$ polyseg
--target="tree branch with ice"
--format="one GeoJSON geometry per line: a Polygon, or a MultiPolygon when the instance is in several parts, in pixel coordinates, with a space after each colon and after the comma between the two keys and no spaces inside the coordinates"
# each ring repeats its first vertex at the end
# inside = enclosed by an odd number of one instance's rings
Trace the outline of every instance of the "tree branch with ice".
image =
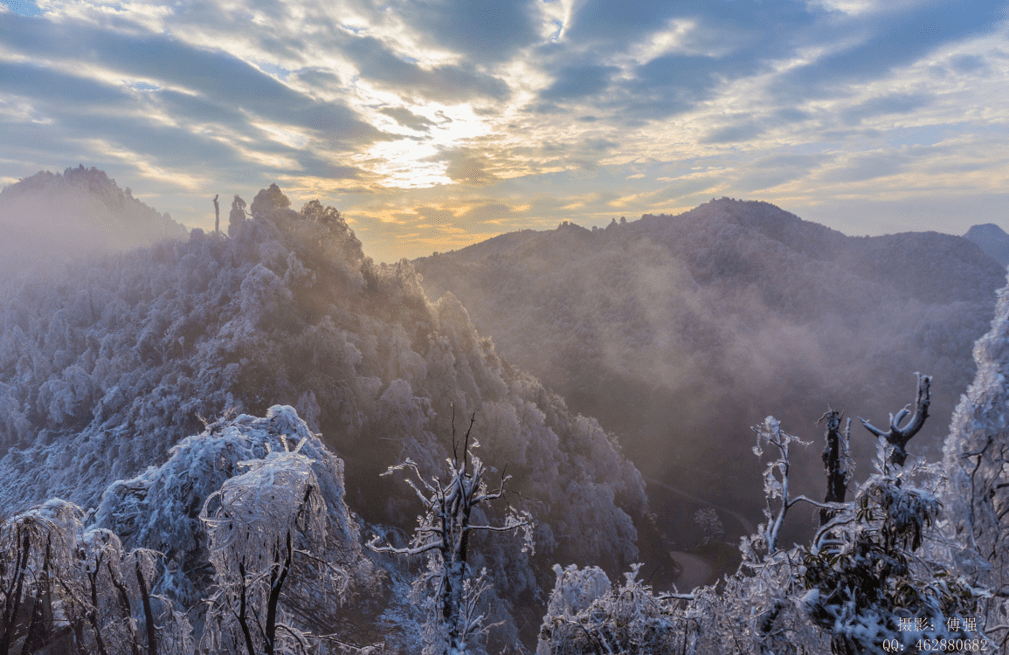
{"type": "Polygon", "coordinates": [[[885,439],[894,449],[889,459],[890,464],[903,466],[907,456],[906,445],[910,439],[918,433],[929,415],[931,376],[916,374],[917,384],[917,391],[914,406],[914,413],[904,426],[900,428],[900,423],[910,414],[912,406],[908,404],[895,415],[890,414],[890,425],[887,431],[880,430],[864,419],[859,419],[867,430],[877,437],[885,439]]]}
{"type": "Polygon", "coordinates": [[[487,586],[485,570],[474,576],[467,562],[470,535],[475,531],[524,533],[523,551],[532,554],[534,547],[532,536],[534,523],[530,513],[509,506],[503,525],[477,524],[472,522],[472,513],[479,505],[502,498],[509,476],[503,473],[496,490],[490,491],[485,481],[486,467],[471,451],[480,445],[471,436],[475,415],[473,415],[459,451],[453,417],[452,428],[452,456],[448,460],[447,483],[439,478],[425,479],[416,463],[409,459],[399,465],[390,467],[383,476],[402,470],[411,475],[406,480],[423,504],[424,510],[409,547],[381,546],[377,534],[366,545],[376,552],[410,556],[428,554],[428,568],[414,583],[415,594],[431,584],[435,592],[428,597],[430,615],[426,624],[425,653],[449,653],[453,655],[467,653],[490,626],[484,626],[484,615],[476,610],[480,595],[487,586]]]}

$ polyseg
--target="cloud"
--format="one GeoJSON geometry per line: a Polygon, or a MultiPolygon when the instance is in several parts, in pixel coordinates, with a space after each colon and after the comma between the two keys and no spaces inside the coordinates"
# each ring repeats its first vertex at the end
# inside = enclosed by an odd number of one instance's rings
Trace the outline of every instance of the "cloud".
{"type": "Polygon", "coordinates": [[[961,54],[950,57],[949,65],[955,72],[963,75],[977,73],[981,72],[987,68],[984,58],[978,55],[966,54],[961,54]]]}
{"type": "Polygon", "coordinates": [[[413,209],[416,214],[423,217],[424,221],[436,225],[453,225],[458,217],[450,210],[424,206],[413,209]]]}
{"type": "Polygon", "coordinates": [[[609,77],[619,69],[611,66],[588,65],[586,66],[574,66],[562,68],[558,73],[553,84],[541,93],[540,97],[547,101],[559,101],[577,99],[598,94],[604,91],[609,83],[609,77]]]}
{"type": "Polygon", "coordinates": [[[812,154],[800,154],[794,153],[767,156],[756,159],[739,169],[739,177],[733,182],[732,189],[750,193],[771,188],[806,178],[812,173],[833,160],[834,156],[826,153],[812,154]]]}
{"type": "Polygon", "coordinates": [[[832,183],[846,183],[859,182],[894,175],[904,170],[910,162],[909,156],[905,153],[893,151],[881,151],[854,155],[847,158],[840,166],[829,169],[818,176],[819,180],[832,183]]]}
{"type": "Polygon", "coordinates": [[[764,132],[764,127],[758,123],[753,121],[745,121],[747,122],[727,126],[714,130],[700,140],[703,143],[716,144],[739,142],[752,140],[764,132]]]}
{"type": "Polygon", "coordinates": [[[470,227],[472,231],[486,231],[473,229],[473,224],[488,224],[497,226],[497,230],[501,230],[503,221],[513,214],[512,208],[500,202],[488,202],[472,208],[463,213],[459,218],[461,222],[471,223],[470,227]]]}
{"type": "Polygon", "coordinates": [[[906,114],[932,103],[933,98],[929,95],[919,93],[917,94],[891,94],[872,98],[841,112],[841,118],[846,125],[857,125],[867,118],[884,115],[897,114],[906,114]]]}
{"type": "Polygon", "coordinates": [[[442,161],[447,162],[446,175],[454,181],[475,184],[487,183],[496,180],[496,176],[486,168],[492,163],[484,154],[467,149],[457,149],[440,153],[429,160],[434,161],[442,161]]]}
{"type": "Polygon", "coordinates": [[[611,0],[588,0],[578,7],[566,32],[566,38],[576,42],[610,41],[627,42],[636,40],[639,35],[656,30],[664,21],[673,16],[678,7],[673,3],[660,0],[633,2],[619,2],[611,0]]]}
{"type": "MultiPolygon", "coordinates": [[[[50,69],[33,62],[0,62],[0,80],[3,80],[4,93],[42,100],[48,106],[80,106],[110,110],[121,107],[134,99],[122,88],[98,81],[50,69]]],[[[4,19],[0,14],[0,23],[4,19]]]]}
{"type": "Polygon", "coordinates": [[[401,125],[417,131],[428,131],[433,127],[437,125],[435,122],[414,113],[404,107],[388,107],[378,110],[382,113],[391,117],[401,125]]]}
{"type": "Polygon", "coordinates": [[[537,23],[537,0],[401,0],[392,5],[408,24],[419,31],[422,38],[431,46],[446,48],[465,55],[466,60],[484,63],[500,62],[509,58],[522,48],[536,42],[539,38],[537,23]]]}
{"type": "Polygon", "coordinates": [[[341,53],[353,62],[363,77],[401,92],[408,90],[427,98],[452,102],[456,102],[481,96],[500,100],[508,96],[509,88],[504,82],[488,74],[479,71],[471,65],[446,65],[425,69],[415,63],[398,56],[379,39],[369,36],[362,37],[347,35],[340,38],[341,53]]]}
{"type": "Polygon", "coordinates": [[[351,179],[356,180],[361,178],[363,173],[358,167],[338,165],[328,162],[311,155],[302,155],[298,157],[298,161],[302,168],[302,174],[315,177],[320,177],[330,179],[351,179]]]}
{"type": "Polygon", "coordinates": [[[653,118],[667,117],[693,109],[698,104],[714,97],[716,90],[730,77],[735,78],[755,71],[761,64],[758,60],[738,56],[720,57],[704,55],[671,53],[656,58],[634,69],[632,78],[620,85],[624,93],[624,102],[631,114],[653,118]]]}
{"type": "Polygon", "coordinates": [[[899,66],[904,66],[912,63],[944,44],[974,36],[991,27],[1004,16],[1005,3],[988,0],[972,3],[968,12],[964,3],[954,0],[946,0],[938,3],[923,5],[901,6],[890,11],[873,13],[861,21],[843,22],[839,25],[851,33],[866,32],[866,36],[854,44],[823,56],[808,64],[797,67],[784,76],[779,91],[783,94],[803,93],[816,96],[835,95],[843,91],[844,84],[864,84],[868,81],[881,78],[899,66]]]}
{"type": "MultiPolygon", "coordinates": [[[[356,113],[341,103],[319,101],[296,91],[246,62],[227,53],[194,47],[160,34],[136,35],[105,30],[88,24],[71,22],[59,23],[5,14],[0,16],[0,38],[8,47],[39,62],[54,61],[69,64],[84,64],[86,68],[104,69],[134,79],[155,81],[166,87],[180,89],[191,94],[215,98],[241,110],[280,123],[299,126],[325,133],[331,142],[345,144],[373,142],[386,137],[380,131],[358,117],[356,113]]],[[[45,100],[50,96],[61,97],[63,93],[57,84],[32,84],[34,97],[45,100]]],[[[81,91],[85,100],[89,98],[86,91],[81,91]]]]}

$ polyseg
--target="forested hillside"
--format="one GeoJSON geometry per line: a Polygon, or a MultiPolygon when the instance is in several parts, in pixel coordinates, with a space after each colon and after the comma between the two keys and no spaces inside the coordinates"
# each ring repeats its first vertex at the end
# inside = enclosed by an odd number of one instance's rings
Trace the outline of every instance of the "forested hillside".
{"type": "MultiPolygon", "coordinates": [[[[1005,282],[1004,270],[967,239],[934,233],[911,233],[869,238],[847,236],[764,203],[720,199],[678,216],[649,216],[591,231],[566,222],[554,231],[509,233],[454,252],[433,255],[414,262],[430,298],[451,292],[466,306],[478,330],[493,337],[497,350],[565,397],[572,410],[593,416],[620,436],[626,451],[644,473],[712,500],[734,500],[759,516],[754,500],[760,474],[751,457],[752,435],[748,429],[772,412],[804,439],[820,432],[812,423],[830,407],[882,422],[888,412],[905,403],[916,370],[934,376],[933,420],[913,446],[936,457],[954,404],[974,376],[970,347],[985,331],[994,309],[995,293],[1005,282]]],[[[821,494],[819,449],[799,451],[801,481],[821,494]]],[[[875,440],[859,427],[852,446],[863,459],[872,454],[875,440]]]]}
{"type": "MultiPolygon", "coordinates": [[[[475,413],[474,436],[494,479],[507,467],[511,501],[536,518],[536,561],[508,547],[508,537],[474,541],[473,566],[486,562],[502,599],[494,613],[501,635],[515,635],[520,626],[532,631],[539,617],[534,599],[543,597],[552,561],[589,561],[617,569],[636,558],[638,527],[647,524],[644,482],[613,439],[593,419],[569,413],[562,399],[496,355],[492,342],[476,333],[462,304],[450,295],[430,304],[410,263],[374,264],[336,209],[312,202],[295,212],[276,185],[260,192],[246,213],[242,199],[234,198],[227,236],[194,230],[187,241],[166,241],[145,249],[38,268],[18,278],[0,305],[0,436],[0,505],[9,513],[55,496],[94,508],[109,485],[164,462],[175,444],[221,417],[244,413],[263,416],[273,404],[290,404],[346,463],[347,503],[369,524],[395,531],[412,530],[417,501],[401,481],[379,476],[388,467],[410,457],[426,476],[438,472],[451,448],[452,415],[462,427],[475,413]]],[[[185,562],[186,546],[164,542],[164,531],[140,531],[130,544],[165,551],[170,568],[185,562]]],[[[153,514],[180,511],[194,518],[205,498],[193,491],[183,504],[146,509],[153,514]]]]}
{"type": "Polygon", "coordinates": [[[989,223],[990,224],[975,225],[970,228],[964,237],[976,244],[986,253],[1003,266],[1009,265],[1009,235],[997,225],[989,223]]]}

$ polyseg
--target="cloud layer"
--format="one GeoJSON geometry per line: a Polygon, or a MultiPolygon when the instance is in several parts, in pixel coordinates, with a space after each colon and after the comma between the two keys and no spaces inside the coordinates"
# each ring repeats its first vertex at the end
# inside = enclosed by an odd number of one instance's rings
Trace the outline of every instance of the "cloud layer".
{"type": "Polygon", "coordinates": [[[502,231],[555,226],[561,220],[604,225],[612,216],[679,211],[719,195],[765,199],[851,234],[927,228],[961,234],[974,222],[1004,222],[1009,144],[1009,42],[1005,2],[893,2],[822,0],[768,3],[743,0],[620,3],[615,0],[472,0],[300,2],[255,1],[182,3],[40,0],[0,4],[0,181],[12,182],[43,169],[58,170],[80,163],[105,169],[150,204],[195,227],[211,223],[213,194],[251,196],[274,180],[297,202],[318,198],[341,209],[375,257],[390,260],[454,248],[502,231]]]}

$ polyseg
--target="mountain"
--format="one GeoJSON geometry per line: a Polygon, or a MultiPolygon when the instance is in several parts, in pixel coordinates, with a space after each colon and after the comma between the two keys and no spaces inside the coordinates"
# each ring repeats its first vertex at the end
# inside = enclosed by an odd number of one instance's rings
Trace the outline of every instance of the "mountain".
{"type": "MultiPolygon", "coordinates": [[[[165,552],[169,569],[187,571],[201,542],[198,530],[174,541],[165,525],[194,524],[207,494],[194,491],[194,480],[206,469],[232,469],[211,457],[190,468],[176,463],[194,457],[176,447],[185,437],[193,448],[212,436],[222,417],[269,416],[274,405],[289,405],[345,464],[346,503],[364,524],[363,533],[400,534],[413,530],[419,503],[402,479],[379,475],[409,457],[426,477],[441,472],[452,447],[453,428],[464,429],[472,415],[479,456],[490,466],[491,485],[508,472],[508,501],[530,512],[537,522],[535,558],[520,552],[516,536],[474,540],[471,566],[486,566],[499,596],[493,619],[505,644],[522,629],[534,633],[556,561],[586,561],[617,571],[638,556],[638,537],[651,531],[642,476],[622,455],[617,440],[593,419],[571,413],[562,399],[497,354],[493,343],[475,330],[463,305],[449,293],[431,304],[409,262],[375,264],[337,210],[312,201],[296,212],[276,185],[260,192],[250,206],[254,219],[245,219],[244,201],[235,196],[228,236],[193,230],[187,240],[169,240],[110,256],[69,262],[16,278],[0,296],[0,456],[0,507],[11,513],[55,496],[99,511],[126,543],[165,552]],[[157,491],[167,502],[148,501],[157,491]]],[[[399,603],[401,614],[413,613],[407,593],[382,602],[399,603]]],[[[383,561],[392,576],[403,576],[403,566],[383,561]]]]}
{"type": "MultiPolygon", "coordinates": [[[[913,398],[915,371],[934,375],[933,418],[911,445],[912,452],[936,455],[955,402],[973,378],[972,345],[986,330],[994,310],[995,290],[1005,284],[1005,272],[976,246],[963,238],[933,233],[912,233],[873,237],[849,237],[765,203],[719,199],[677,216],[643,216],[640,220],[591,230],[566,222],[553,231],[508,233],[457,251],[415,260],[429,297],[451,294],[465,304],[478,331],[493,337],[496,350],[564,397],[572,411],[596,417],[604,427],[618,434],[629,456],[645,474],[710,501],[736,505],[757,519],[761,508],[760,466],[750,451],[754,439],[748,428],[773,413],[786,429],[818,444],[823,430],[812,423],[831,406],[879,423],[913,398]]],[[[802,490],[814,496],[824,493],[818,445],[801,453],[802,490]]],[[[690,508],[673,503],[654,507],[667,525],[690,526],[690,508]]],[[[852,436],[857,460],[866,472],[875,441],[858,426],[852,436]]]]}
{"type": "Polygon", "coordinates": [[[987,254],[1004,267],[1009,265],[1009,235],[996,224],[990,224],[973,225],[963,237],[976,244],[987,254]]]}
{"type": "Polygon", "coordinates": [[[134,197],[130,188],[123,190],[106,173],[95,168],[85,169],[82,165],[56,174],[43,171],[4,188],[0,193],[0,230],[5,235],[0,248],[0,272],[10,273],[31,264],[62,261],[79,256],[116,252],[149,245],[166,238],[183,239],[189,234],[184,226],[172,220],[169,214],[161,214],[134,197]]]}

